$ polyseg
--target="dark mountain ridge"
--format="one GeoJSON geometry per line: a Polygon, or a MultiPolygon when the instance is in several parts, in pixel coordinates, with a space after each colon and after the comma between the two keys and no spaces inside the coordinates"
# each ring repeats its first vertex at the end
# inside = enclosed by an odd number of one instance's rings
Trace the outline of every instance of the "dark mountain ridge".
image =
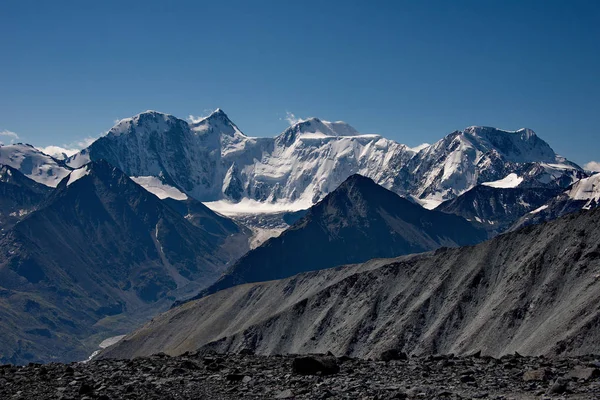
{"type": "Polygon", "coordinates": [[[103,338],[125,332],[166,307],[179,296],[189,295],[214,281],[234,256],[220,248],[231,235],[244,234],[236,224],[224,223],[224,219],[209,211],[205,213],[205,220],[212,213],[213,225],[222,228],[211,232],[194,225],[165,203],[135,183],[118,169],[103,161],[88,164],[67,176],[36,211],[30,214],[7,233],[0,243],[0,283],[1,361],[16,363],[34,361],[75,360],[85,358],[103,338]]]}
{"type": "Polygon", "coordinates": [[[333,352],[337,356],[345,355],[362,358],[375,358],[384,351],[393,349],[415,355],[450,354],[464,355],[478,352],[495,357],[516,352],[525,355],[574,356],[595,353],[600,345],[600,238],[600,208],[565,216],[549,223],[526,227],[474,246],[440,249],[434,252],[305,273],[280,280],[236,286],[169,310],[103,353],[101,357],[134,357],[163,352],[174,355],[200,348],[224,352],[236,352],[246,349],[263,355],[317,353],[333,352]]]}
{"type": "Polygon", "coordinates": [[[316,205],[310,208],[306,214],[278,237],[270,239],[262,245],[244,255],[214,284],[200,293],[199,297],[239,284],[285,278],[301,272],[323,269],[345,264],[363,262],[373,258],[383,258],[427,251],[444,246],[457,246],[475,244],[485,239],[485,232],[476,229],[461,217],[425,209],[376,184],[372,179],[354,174],[316,205]]]}
{"type": "Polygon", "coordinates": [[[46,186],[38,183],[27,177],[18,170],[7,165],[0,165],[0,229],[7,230],[35,209],[48,195],[52,190],[46,186]]]}

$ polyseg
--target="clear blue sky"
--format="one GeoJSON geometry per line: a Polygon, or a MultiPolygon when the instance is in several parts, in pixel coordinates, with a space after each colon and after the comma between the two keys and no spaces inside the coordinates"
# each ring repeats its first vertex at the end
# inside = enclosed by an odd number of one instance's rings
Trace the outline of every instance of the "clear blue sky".
{"type": "Polygon", "coordinates": [[[221,107],[247,135],[272,136],[285,129],[287,110],[299,117],[315,116],[328,120],[344,120],[365,133],[378,133],[409,145],[431,142],[454,130],[471,125],[486,125],[509,129],[531,127],[559,153],[579,163],[600,159],[599,131],[600,121],[600,1],[327,1],[94,1],[51,1],[3,0],[0,5],[0,129],[18,133],[20,140],[40,146],[68,144],[109,129],[115,120],[152,108],[181,117],[205,114],[205,110],[221,107]]]}

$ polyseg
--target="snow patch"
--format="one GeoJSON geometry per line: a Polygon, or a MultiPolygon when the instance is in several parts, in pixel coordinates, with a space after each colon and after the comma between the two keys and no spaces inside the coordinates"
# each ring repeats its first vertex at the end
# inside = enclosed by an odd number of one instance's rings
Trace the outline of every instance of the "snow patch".
{"type": "Polygon", "coordinates": [[[540,212],[549,208],[549,205],[544,205],[530,212],[530,214],[536,214],[540,212]]]}
{"type": "Polygon", "coordinates": [[[502,179],[497,181],[489,182],[482,183],[482,185],[495,188],[514,188],[519,186],[523,182],[523,178],[518,176],[516,173],[512,173],[502,179]]]}
{"type": "Polygon", "coordinates": [[[436,194],[423,199],[412,197],[415,202],[416,202],[424,208],[430,210],[437,208],[437,207],[445,200],[441,199],[441,196],[436,194]]]}
{"type": "Polygon", "coordinates": [[[134,182],[141,186],[149,192],[157,196],[159,199],[172,198],[176,200],[185,200],[188,198],[186,194],[182,193],[181,191],[174,187],[166,184],[162,182],[159,178],[152,176],[141,176],[139,177],[130,177],[134,182]]]}
{"type": "Polygon", "coordinates": [[[244,199],[239,202],[235,203],[225,200],[202,203],[207,207],[216,212],[226,216],[230,216],[246,214],[270,214],[303,210],[309,208],[313,205],[310,201],[282,202],[273,203],[261,202],[249,199],[244,199]]]}
{"type": "Polygon", "coordinates": [[[587,178],[582,179],[575,183],[567,193],[567,194],[572,200],[587,201],[583,208],[587,209],[591,208],[591,204],[600,202],[600,173],[591,176],[587,178]]]}
{"type": "Polygon", "coordinates": [[[123,339],[126,335],[119,335],[117,336],[111,337],[104,340],[98,345],[99,349],[95,351],[90,355],[88,359],[82,362],[82,363],[86,363],[90,361],[96,356],[100,353],[100,351],[113,345],[117,343],[123,339]]]}
{"type": "Polygon", "coordinates": [[[287,229],[285,228],[270,228],[250,227],[253,233],[249,240],[249,246],[250,250],[258,247],[271,238],[277,237],[287,229]]]}
{"type": "Polygon", "coordinates": [[[425,149],[431,146],[432,145],[428,143],[424,143],[422,144],[412,148],[409,147],[408,150],[412,151],[416,153],[420,152],[420,151],[425,149]]]}
{"type": "Polygon", "coordinates": [[[69,174],[69,179],[67,183],[67,186],[69,186],[73,183],[82,178],[90,173],[89,167],[88,166],[84,166],[84,167],[75,170],[71,172],[70,176],[69,174]]]}

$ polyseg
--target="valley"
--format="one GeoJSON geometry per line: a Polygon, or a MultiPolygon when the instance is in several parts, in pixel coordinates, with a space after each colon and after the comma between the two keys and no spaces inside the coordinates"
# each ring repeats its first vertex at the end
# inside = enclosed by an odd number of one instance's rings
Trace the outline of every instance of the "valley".
{"type": "MultiPolygon", "coordinates": [[[[126,334],[134,335],[100,352],[121,357],[211,346],[220,351],[231,351],[258,334],[264,342],[255,342],[259,353],[337,351],[364,358],[388,342],[374,337],[374,346],[361,345],[361,330],[383,329],[384,314],[372,310],[379,295],[361,290],[367,301],[361,313],[332,304],[303,316],[320,327],[311,342],[304,338],[274,344],[261,325],[281,314],[293,319],[297,308],[334,289],[322,283],[346,285],[346,270],[370,280],[398,263],[414,265],[434,283],[458,266],[490,262],[470,253],[472,246],[490,239],[475,250],[498,245],[498,235],[598,207],[597,177],[557,154],[529,128],[511,131],[475,126],[451,133],[434,144],[414,149],[374,134],[362,134],[345,122],[330,122],[314,118],[302,120],[271,139],[246,136],[220,108],[206,117],[190,122],[153,110],[120,120],[107,133],[77,153],[58,160],[27,144],[0,145],[1,224],[0,265],[2,361],[14,363],[85,360],[107,338],[126,334]],[[251,318],[200,333],[205,313],[192,325],[161,327],[160,346],[144,340],[133,348],[146,320],[163,321],[163,316],[205,301],[218,301],[227,316],[233,311],[251,318]],[[286,296],[268,294],[283,309],[267,307],[257,309],[243,297],[272,286],[277,289],[283,279],[286,296]],[[172,348],[170,330],[183,332],[191,338],[172,348]],[[221,298],[224,293],[241,299],[235,305],[221,298]],[[307,285],[300,293],[295,290],[298,278],[307,285]],[[466,264],[453,248],[475,261],[466,264]],[[360,328],[369,314],[375,325],[360,328]],[[359,319],[352,323],[341,315],[345,312],[359,319]],[[339,341],[335,345],[326,338],[334,332],[339,341]],[[356,323],[357,332],[339,333],[356,323]],[[359,342],[345,342],[344,335],[359,342]]],[[[414,342],[425,351],[467,351],[478,338],[468,334],[461,345],[451,341],[414,342]]],[[[434,309],[430,329],[446,326],[463,312],[459,301],[450,308],[434,309]]],[[[406,341],[424,328],[410,320],[397,327],[406,341]]],[[[415,275],[409,277],[415,289],[429,294],[415,275]]],[[[430,305],[405,301],[411,313],[430,305]]],[[[280,320],[275,331],[296,329],[280,320]]],[[[513,348],[507,344],[493,351],[496,356],[513,348]]],[[[551,350],[530,348],[531,355],[551,350]]],[[[219,313],[214,313],[208,321],[219,321],[219,313]]],[[[516,244],[507,251],[520,255],[516,244]]]]}

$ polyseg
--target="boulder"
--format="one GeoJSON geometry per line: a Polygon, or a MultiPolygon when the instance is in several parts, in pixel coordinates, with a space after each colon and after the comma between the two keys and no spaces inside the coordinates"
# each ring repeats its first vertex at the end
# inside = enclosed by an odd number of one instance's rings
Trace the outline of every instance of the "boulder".
{"type": "Polygon", "coordinates": [[[533,370],[529,370],[523,373],[523,381],[527,382],[532,381],[549,381],[551,378],[551,372],[545,369],[537,369],[533,370]]]}
{"type": "Polygon", "coordinates": [[[295,373],[305,375],[317,375],[315,374],[329,375],[338,373],[340,370],[336,357],[316,355],[310,355],[308,356],[296,357],[293,361],[292,368],[295,373]]]}
{"type": "Polygon", "coordinates": [[[587,380],[595,378],[600,377],[600,369],[595,368],[577,367],[565,374],[565,378],[569,379],[580,380],[587,380]]]}
{"type": "Polygon", "coordinates": [[[389,362],[387,361],[398,360],[407,360],[408,358],[407,354],[396,349],[392,349],[384,351],[380,355],[379,360],[389,362]]]}

